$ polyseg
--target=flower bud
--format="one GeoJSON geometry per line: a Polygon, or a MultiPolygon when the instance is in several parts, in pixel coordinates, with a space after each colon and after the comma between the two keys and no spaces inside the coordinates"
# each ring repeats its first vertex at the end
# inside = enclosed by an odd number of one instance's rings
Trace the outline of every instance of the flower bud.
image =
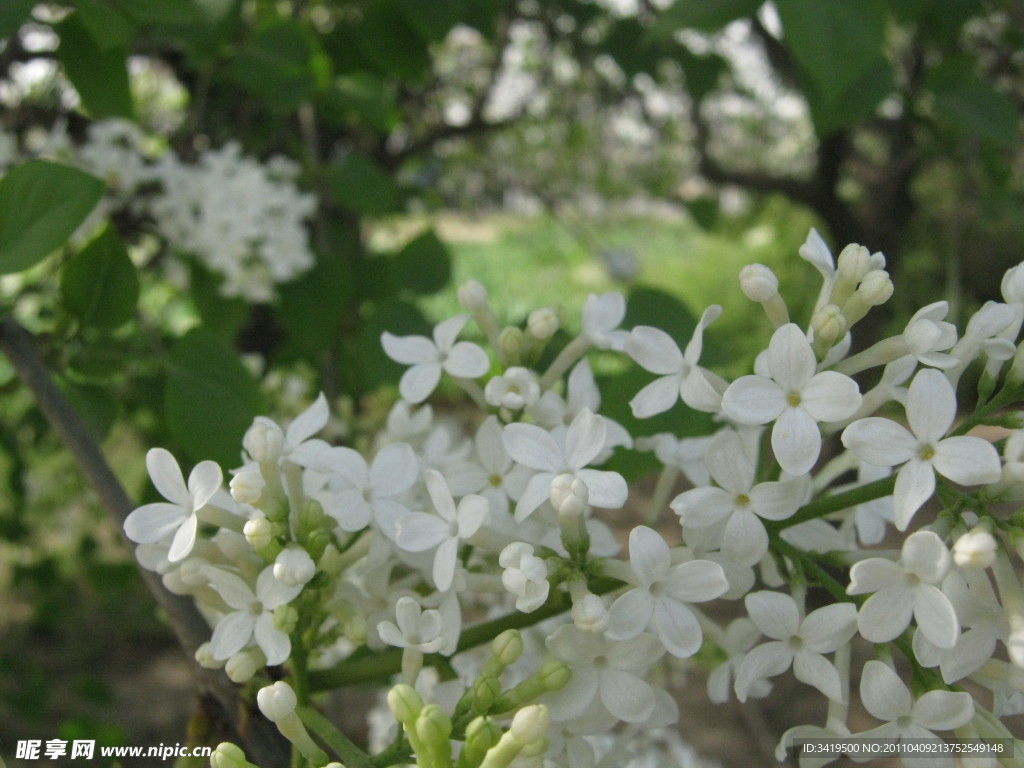
{"type": "Polygon", "coordinates": [[[501,683],[499,679],[496,675],[483,674],[474,681],[473,686],[473,709],[481,713],[485,713],[490,710],[494,702],[498,699],[501,694],[501,683]]]}
{"type": "Polygon", "coordinates": [[[1014,304],[1024,304],[1024,262],[1009,269],[1005,272],[1001,282],[1001,292],[1004,299],[1007,303],[1014,304]]]}
{"type": "Polygon", "coordinates": [[[871,255],[867,248],[858,244],[848,244],[840,253],[837,258],[837,271],[847,280],[855,284],[861,281],[871,269],[871,255]]]}
{"type": "Polygon", "coordinates": [[[991,533],[982,526],[978,526],[961,536],[955,543],[953,549],[954,560],[959,567],[966,569],[985,569],[990,567],[996,559],[997,542],[991,533]]]}
{"type": "Polygon", "coordinates": [[[267,661],[265,654],[258,647],[253,649],[243,650],[231,656],[225,665],[225,672],[232,681],[239,684],[249,681],[266,665],[267,661]]]}
{"type": "Polygon", "coordinates": [[[739,276],[741,290],[749,299],[761,303],[768,301],[779,293],[779,281],[773,270],[762,264],[755,264],[747,265],[741,269],[739,276]]]}
{"type": "Polygon", "coordinates": [[[547,691],[556,691],[562,689],[569,681],[572,675],[571,669],[564,661],[557,659],[551,659],[543,664],[538,673],[538,677],[541,683],[547,691]]]}
{"type": "Polygon", "coordinates": [[[297,704],[296,694],[289,684],[284,681],[278,681],[260,689],[257,694],[257,703],[261,712],[271,722],[278,723],[294,715],[297,704]]]}
{"type": "Polygon", "coordinates": [[[600,634],[607,628],[609,621],[608,611],[600,597],[588,592],[579,599],[574,600],[571,611],[571,616],[575,625],[582,630],[600,634]]]}
{"type": "Polygon", "coordinates": [[[498,338],[498,347],[505,360],[510,364],[517,364],[522,360],[525,345],[522,330],[513,326],[507,326],[500,331],[498,338]]]}
{"type": "Polygon", "coordinates": [[[213,656],[209,642],[203,642],[196,650],[194,656],[197,663],[204,668],[209,669],[221,669],[224,665],[224,661],[215,659],[213,656]]]}
{"type": "Polygon", "coordinates": [[[242,471],[235,475],[231,480],[229,484],[231,496],[235,501],[245,504],[256,504],[261,497],[266,484],[264,479],[260,473],[255,471],[242,471]]]}
{"type": "Polygon", "coordinates": [[[557,312],[549,307],[534,309],[529,315],[527,321],[527,330],[533,337],[539,340],[544,340],[550,338],[559,328],[559,318],[557,312]]]}
{"type": "Polygon", "coordinates": [[[457,293],[457,299],[462,307],[471,312],[475,310],[484,309],[489,307],[489,298],[487,289],[480,283],[475,280],[470,280],[458,286],[457,293]]]}
{"type": "Polygon", "coordinates": [[[491,719],[484,717],[477,717],[469,723],[466,729],[466,737],[463,749],[463,753],[467,758],[468,765],[478,765],[487,751],[497,744],[502,734],[501,727],[491,719]]]}
{"type": "Polygon", "coordinates": [[[589,489],[583,481],[568,473],[558,475],[552,480],[549,494],[549,498],[553,507],[560,516],[575,517],[583,515],[589,500],[589,489]]]}
{"type": "Polygon", "coordinates": [[[509,731],[518,742],[524,746],[536,743],[546,738],[551,722],[550,713],[547,706],[540,704],[533,704],[525,707],[514,715],[509,731]]]}
{"type": "Polygon", "coordinates": [[[307,551],[297,545],[290,545],[277,555],[273,568],[274,577],[285,586],[297,586],[304,585],[312,579],[316,572],[315,563],[307,551]]]}
{"type": "Polygon", "coordinates": [[[296,608],[291,605],[286,604],[277,606],[274,610],[272,615],[273,626],[286,634],[290,634],[294,629],[298,621],[298,612],[296,608]]]}
{"type": "Polygon", "coordinates": [[[398,721],[404,724],[412,725],[418,717],[424,706],[423,700],[413,687],[407,684],[400,683],[394,686],[387,694],[387,702],[390,709],[398,721]]]}
{"type": "Polygon", "coordinates": [[[256,417],[252,426],[248,429],[243,438],[243,446],[250,456],[258,463],[276,463],[283,453],[284,443],[284,434],[280,427],[269,419],[262,417],[256,417]]]}
{"type": "Polygon", "coordinates": [[[523,367],[514,366],[507,369],[504,374],[490,379],[485,387],[484,394],[488,404],[498,407],[503,407],[513,410],[518,410],[535,403],[541,394],[539,385],[533,372],[523,367]]]}
{"type": "Polygon", "coordinates": [[[255,768],[255,766],[247,761],[243,750],[235,744],[228,742],[221,742],[210,755],[210,762],[211,768],[255,768]]]}
{"type": "Polygon", "coordinates": [[[857,292],[865,302],[873,306],[878,306],[885,303],[893,295],[894,287],[888,272],[884,270],[872,270],[865,275],[858,286],[857,292]]]}
{"type": "Polygon", "coordinates": [[[521,655],[524,647],[521,633],[515,629],[510,629],[503,632],[492,641],[492,653],[495,661],[503,667],[508,667],[515,663],[521,655]]]}
{"type": "Polygon", "coordinates": [[[254,518],[246,522],[243,530],[246,540],[253,549],[258,551],[267,547],[273,539],[273,524],[265,517],[254,518]]]}
{"type": "Polygon", "coordinates": [[[811,325],[815,333],[815,340],[831,346],[845,334],[847,329],[846,319],[839,307],[833,304],[827,304],[815,312],[812,318],[811,325]]]}
{"type": "Polygon", "coordinates": [[[450,737],[452,730],[452,723],[449,717],[439,705],[432,703],[424,706],[416,720],[416,731],[423,742],[436,748],[446,746],[450,748],[450,737]]]}

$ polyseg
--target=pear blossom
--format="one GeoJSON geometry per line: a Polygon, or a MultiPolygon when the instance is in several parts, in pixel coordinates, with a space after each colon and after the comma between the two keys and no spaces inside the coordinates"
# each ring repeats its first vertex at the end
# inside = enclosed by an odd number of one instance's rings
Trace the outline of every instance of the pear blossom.
{"type": "Polygon", "coordinates": [[[670,409],[680,397],[686,405],[697,410],[716,413],[721,407],[721,393],[726,389],[726,382],[717,375],[698,365],[703,346],[703,330],[721,314],[721,307],[713,304],[704,311],[684,352],[680,351],[673,338],[660,329],[648,326],[638,326],[633,329],[625,346],[626,353],[644,369],[660,376],[644,388],[629,402],[635,417],[646,418],[670,409]]]}
{"type": "Polygon", "coordinates": [[[451,588],[458,558],[458,549],[461,543],[475,534],[486,521],[489,514],[489,505],[484,497],[473,494],[463,497],[457,507],[444,477],[435,470],[427,470],[423,475],[431,501],[437,513],[413,512],[402,517],[398,522],[395,540],[399,547],[410,552],[421,552],[435,548],[432,572],[433,580],[439,591],[444,592],[451,588]]]}
{"type": "Polygon", "coordinates": [[[832,652],[847,644],[856,632],[856,607],[850,603],[837,603],[820,608],[801,618],[801,612],[795,600],[788,595],[776,592],[762,591],[746,595],[745,604],[752,621],[771,641],[755,647],[746,654],[736,674],[735,690],[740,701],[745,701],[752,685],[757,681],[780,674],[792,666],[796,678],[816,688],[832,700],[842,703],[843,691],[839,673],[823,654],[832,652]]]}
{"type": "Polygon", "coordinates": [[[198,525],[198,513],[214,496],[221,486],[222,474],[220,467],[213,461],[202,461],[191,470],[187,486],[176,460],[169,452],[161,448],[154,448],[147,453],[146,464],[151,480],[166,501],[147,504],[134,510],[125,520],[124,527],[127,537],[136,543],[145,544],[155,543],[166,538],[172,539],[166,558],[172,563],[181,561],[191,552],[196,540],[198,525]]]}
{"type": "Polygon", "coordinates": [[[807,491],[806,483],[800,479],[755,483],[755,466],[745,453],[740,436],[734,430],[721,430],[713,439],[707,450],[705,460],[709,474],[719,485],[692,489],[677,496],[669,505],[679,515],[683,527],[705,528],[723,523],[721,551],[723,557],[740,565],[753,566],[764,557],[768,549],[768,534],[761,519],[782,520],[792,516],[803,502],[807,491]]]}
{"type": "Polygon", "coordinates": [[[688,658],[700,649],[703,639],[702,628],[687,603],[707,601],[720,596],[728,589],[728,582],[720,565],[706,560],[694,560],[672,566],[670,549],[660,534],[645,526],[638,526],[631,531],[629,538],[629,555],[634,587],[617,598],[609,609],[609,624],[605,635],[614,640],[627,640],[651,626],[669,653],[678,658],[688,658]]]}
{"type": "Polygon", "coordinates": [[[360,453],[348,447],[331,447],[320,456],[315,468],[329,475],[327,486],[318,496],[326,513],[335,519],[342,530],[348,532],[359,531],[374,522],[388,535],[392,535],[394,523],[410,511],[401,500],[401,496],[414,485],[419,475],[416,457],[411,447],[405,443],[391,443],[382,447],[369,466],[360,453]]]}
{"type": "Polygon", "coordinates": [[[397,362],[411,366],[400,378],[399,390],[403,398],[413,404],[421,403],[433,392],[440,380],[442,370],[457,378],[478,378],[488,371],[489,363],[486,353],[477,344],[466,341],[456,341],[458,335],[469,319],[469,315],[459,315],[448,319],[435,326],[431,339],[420,335],[398,336],[385,332],[380,336],[386,355],[397,362]]]}
{"type": "MultiPolygon", "coordinates": [[[[907,740],[938,739],[933,731],[948,731],[965,725],[976,716],[973,700],[970,693],[932,690],[915,699],[895,671],[881,661],[871,660],[865,664],[861,677],[860,696],[865,707],[872,716],[885,722],[881,725],[855,735],[862,739],[907,740]]],[[[931,755],[926,758],[911,754],[912,759],[902,761],[908,766],[922,765],[931,768],[953,768],[955,758],[944,755],[931,755]]]]}
{"type": "Polygon", "coordinates": [[[586,467],[598,456],[604,445],[607,426],[602,418],[586,408],[578,413],[559,440],[551,433],[536,425],[523,423],[510,424],[505,427],[503,438],[508,454],[517,462],[536,471],[516,504],[515,519],[520,523],[531,514],[549,497],[552,482],[559,474],[568,474],[583,481],[588,488],[590,504],[603,508],[619,508],[626,501],[628,490],[625,481],[617,472],[595,470],[586,467]]]}
{"type": "Polygon", "coordinates": [[[228,659],[254,640],[266,656],[268,665],[282,664],[291,653],[291,642],[287,634],[274,624],[274,610],[292,601],[302,590],[302,584],[285,585],[274,576],[274,566],[270,565],[261,571],[256,581],[255,590],[239,576],[216,567],[206,566],[201,569],[209,584],[234,611],[225,614],[216,624],[210,642],[210,649],[214,660],[228,659]]]}
{"type": "Polygon", "coordinates": [[[941,648],[952,648],[960,633],[960,626],[952,603],[939,587],[952,565],[951,555],[942,540],[932,531],[920,530],[909,535],[903,544],[899,563],[877,557],[860,560],[850,569],[850,582],[846,593],[853,595],[873,593],[859,609],[857,624],[861,635],[873,643],[888,642],[900,635],[914,617],[918,627],[931,642],[941,648]]]}
{"type": "Polygon", "coordinates": [[[821,433],[817,422],[838,421],[854,413],[860,405],[861,395],[855,380],[834,371],[816,372],[817,361],[809,341],[797,325],[789,323],[776,330],[771,339],[765,360],[768,376],[755,374],[742,377],[729,385],[722,398],[722,409],[728,417],[741,424],[760,425],[774,421],[771,441],[777,460],[784,471],[792,475],[805,475],[817,461],[821,446],[821,433]]]}
{"type": "Polygon", "coordinates": [[[894,489],[895,523],[898,530],[905,531],[913,516],[934,492],[936,472],[957,483],[966,485],[992,483],[1001,478],[1001,463],[996,449],[984,439],[971,436],[944,437],[952,425],[956,415],[956,396],[952,386],[942,373],[934,369],[924,369],[917,374],[910,386],[906,400],[906,411],[910,429],[883,417],[870,417],[853,422],[842,433],[842,443],[863,460],[881,466],[903,465],[898,472],[894,489]]]}

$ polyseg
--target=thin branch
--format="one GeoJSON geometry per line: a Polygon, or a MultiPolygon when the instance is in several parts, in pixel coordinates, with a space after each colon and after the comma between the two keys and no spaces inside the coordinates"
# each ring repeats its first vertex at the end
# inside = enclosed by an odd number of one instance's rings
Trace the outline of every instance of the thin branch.
{"type": "MultiPolygon", "coordinates": [[[[56,385],[40,357],[32,335],[11,318],[0,319],[0,348],[25,386],[31,391],[47,420],[75,460],[80,470],[123,532],[124,521],[135,505],[108,464],[99,446],[56,385]]],[[[237,688],[226,679],[221,671],[194,666],[200,693],[217,701],[227,721],[238,734],[248,755],[258,763],[270,766],[287,764],[289,751],[275,728],[262,717],[253,717],[243,724],[238,724],[245,707],[237,688]]],[[[166,614],[182,648],[192,659],[197,648],[210,637],[210,629],[190,598],[168,592],[157,574],[140,568],[144,583],[166,614]]],[[[134,550],[134,544],[126,542],[134,550]]]]}

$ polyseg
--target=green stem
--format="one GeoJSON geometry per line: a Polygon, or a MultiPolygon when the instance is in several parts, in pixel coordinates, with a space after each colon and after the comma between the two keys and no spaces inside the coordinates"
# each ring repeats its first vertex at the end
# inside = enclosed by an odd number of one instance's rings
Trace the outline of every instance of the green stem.
{"type": "Polygon", "coordinates": [[[1007,385],[984,405],[980,407],[972,414],[957,426],[952,435],[964,435],[976,426],[986,423],[988,418],[1003,408],[1016,402],[1021,394],[1020,388],[1007,385]]]}
{"type": "Polygon", "coordinates": [[[370,757],[315,709],[305,706],[298,706],[296,711],[303,723],[315,733],[342,761],[349,768],[378,768],[370,757]]]}
{"type": "Polygon", "coordinates": [[[765,527],[773,537],[786,528],[811,520],[879,498],[892,494],[896,477],[892,475],[846,491],[818,498],[799,508],[795,514],[785,520],[777,521],[765,521],[765,527]]]}

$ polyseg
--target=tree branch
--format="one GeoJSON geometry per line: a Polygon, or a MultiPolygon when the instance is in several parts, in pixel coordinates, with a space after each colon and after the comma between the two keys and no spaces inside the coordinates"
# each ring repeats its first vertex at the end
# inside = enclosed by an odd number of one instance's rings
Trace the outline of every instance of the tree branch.
{"type": "MultiPolygon", "coordinates": [[[[80,470],[123,532],[123,523],[135,506],[107,462],[99,446],[56,385],[37,352],[33,337],[12,318],[0,319],[0,347],[23,383],[33,394],[47,420],[74,458],[80,470]]],[[[270,766],[287,764],[289,751],[276,729],[262,717],[256,716],[243,721],[240,716],[246,708],[237,688],[226,679],[221,671],[194,666],[200,693],[215,700],[249,756],[258,763],[270,766]]],[[[191,660],[198,647],[209,639],[210,629],[190,598],[168,592],[157,574],[140,568],[144,582],[167,616],[180,644],[191,660]]],[[[127,543],[134,553],[134,544],[127,543]]]]}

